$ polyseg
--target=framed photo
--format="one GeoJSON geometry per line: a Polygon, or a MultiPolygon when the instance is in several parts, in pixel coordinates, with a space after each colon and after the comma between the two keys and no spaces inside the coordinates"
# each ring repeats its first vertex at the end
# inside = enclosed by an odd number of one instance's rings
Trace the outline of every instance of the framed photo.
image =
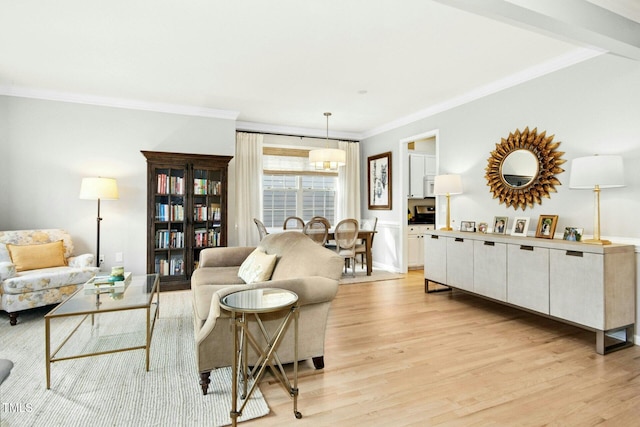
{"type": "Polygon", "coordinates": [[[565,227],[564,235],[563,236],[563,240],[572,241],[577,241],[577,242],[581,241],[581,240],[583,233],[583,228],[569,227],[565,227]]]}
{"type": "Polygon", "coordinates": [[[495,218],[494,216],[493,227],[493,233],[498,234],[506,234],[506,232],[508,224],[508,217],[504,216],[496,216],[495,218]]]}
{"type": "Polygon", "coordinates": [[[476,231],[475,226],[475,222],[473,221],[461,221],[460,226],[460,231],[467,232],[474,232],[476,231]]]}
{"type": "Polygon", "coordinates": [[[368,209],[392,210],[392,200],[391,161],[391,151],[377,155],[368,157],[368,209]]]}
{"type": "Polygon", "coordinates": [[[529,217],[515,217],[511,232],[511,236],[522,236],[526,238],[529,225],[530,219],[529,217]]]}
{"type": "Polygon", "coordinates": [[[558,220],[558,215],[540,215],[537,226],[536,233],[535,237],[542,238],[553,239],[558,220]]]}
{"type": "Polygon", "coordinates": [[[481,222],[478,226],[478,231],[481,233],[487,233],[488,225],[487,223],[483,222],[481,222]]]}

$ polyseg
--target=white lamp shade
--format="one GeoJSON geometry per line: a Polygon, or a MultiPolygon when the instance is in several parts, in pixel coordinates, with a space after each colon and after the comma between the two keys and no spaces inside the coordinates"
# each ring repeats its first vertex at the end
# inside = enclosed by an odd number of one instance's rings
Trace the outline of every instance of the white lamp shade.
{"type": "Polygon", "coordinates": [[[117,183],[114,178],[91,177],[82,179],[79,199],[96,200],[100,199],[103,200],[115,200],[119,198],[117,183]]]}
{"type": "Polygon", "coordinates": [[[310,151],[309,156],[310,163],[314,165],[318,169],[337,169],[338,166],[342,166],[346,164],[346,152],[340,149],[324,148],[310,151]]]}
{"type": "Polygon", "coordinates": [[[458,194],[462,194],[463,191],[462,186],[461,176],[454,174],[447,174],[443,175],[439,175],[435,176],[434,181],[434,195],[458,194]]]}
{"type": "Polygon", "coordinates": [[[601,188],[624,187],[624,171],[622,157],[615,155],[596,155],[573,159],[571,165],[570,182],[569,187],[575,189],[594,189],[597,185],[601,188]]]}

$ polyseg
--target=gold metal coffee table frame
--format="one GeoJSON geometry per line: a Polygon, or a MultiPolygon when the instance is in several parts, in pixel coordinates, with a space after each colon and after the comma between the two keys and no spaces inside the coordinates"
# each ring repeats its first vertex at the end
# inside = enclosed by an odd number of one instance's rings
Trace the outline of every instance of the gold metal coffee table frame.
{"type": "Polygon", "coordinates": [[[146,354],[146,371],[149,371],[150,363],[150,347],[156,319],[159,317],[160,295],[159,279],[157,273],[138,276],[133,276],[130,283],[125,287],[118,299],[108,299],[110,292],[85,291],[84,287],[80,287],[77,291],[51,311],[45,315],[45,342],[46,364],[46,388],[50,390],[51,382],[51,364],[55,362],[127,351],[144,349],[146,354]],[[139,310],[140,308],[146,310],[146,337],[144,345],[135,346],[91,353],[86,353],[61,357],[55,357],[86,320],[90,317],[92,328],[94,324],[94,316],[104,313],[109,313],[128,310],[139,310]],[[74,316],[82,316],[81,320],[70,333],[66,336],[55,350],[51,352],[51,320],[53,319],[74,316]]]}
{"type": "Polygon", "coordinates": [[[298,385],[298,321],[299,317],[298,296],[293,292],[288,290],[275,288],[258,288],[231,293],[223,297],[220,302],[221,307],[231,312],[231,317],[234,342],[234,355],[232,363],[232,405],[230,415],[233,427],[237,426],[237,420],[269,366],[276,378],[293,399],[293,408],[294,416],[298,419],[302,418],[302,414],[297,409],[298,385]],[[294,361],[293,386],[288,378],[277,354],[277,349],[292,319],[294,324],[294,361]],[[259,314],[288,310],[280,325],[271,336],[266,329],[259,314]],[[247,317],[252,314],[266,343],[262,346],[249,330],[247,317]],[[248,344],[259,356],[253,368],[249,373],[247,356],[248,344]],[[243,388],[241,397],[244,401],[241,406],[237,409],[238,382],[242,383],[243,388]],[[254,381],[247,394],[248,377],[253,377],[254,381]]]}

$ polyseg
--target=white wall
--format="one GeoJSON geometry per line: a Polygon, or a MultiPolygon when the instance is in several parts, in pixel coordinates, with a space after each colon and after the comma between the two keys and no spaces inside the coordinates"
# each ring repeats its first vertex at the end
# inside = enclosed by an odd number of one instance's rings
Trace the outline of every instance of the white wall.
{"type": "MultiPolygon", "coordinates": [[[[2,178],[2,171],[7,169],[9,162],[10,150],[8,122],[9,124],[8,102],[7,98],[0,96],[0,178],[2,178]]],[[[0,181],[0,225],[2,222],[2,218],[8,217],[8,210],[7,203],[3,202],[8,199],[9,190],[9,186],[0,181]]]]}
{"type": "MultiPolygon", "coordinates": [[[[531,216],[530,233],[534,233],[539,214],[558,214],[559,218],[557,231],[561,232],[565,226],[583,227],[587,235],[593,233],[593,194],[589,191],[569,189],[570,159],[595,154],[621,154],[624,159],[626,187],[603,190],[601,194],[602,235],[615,241],[632,243],[640,246],[640,223],[636,220],[640,207],[640,72],[640,62],[604,54],[598,57],[414,123],[364,140],[361,144],[362,161],[366,162],[367,156],[393,150],[393,211],[367,211],[366,197],[363,201],[363,215],[376,214],[384,221],[401,222],[400,197],[404,197],[397,171],[399,166],[399,141],[435,129],[439,130],[439,173],[458,173],[462,175],[464,194],[451,197],[452,218],[455,226],[462,220],[491,223],[494,216],[531,216]],[[562,141],[558,151],[565,151],[565,172],[557,176],[562,184],[550,197],[532,209],[514,211],[493,199],[484,177],[487,160],[496,144],[511,132],[528,126],[555,135],[554,141],[562,141]]],[[[390,251],[401,251],[400,241],[386,244],[390,251]]],[[[640,292],[637,292],[637,317],[640,321],[640,292]]],[[[440,209],[439,218],[445,218],[440,209]]]]}
{"type": "Polygon", "coordinates": [[[146,272],[146,160],[139,150],[183,152],[234,156],[235,150],[235,121],[67,103],[0,96],[0,113],[3,107],[9,112],[8,129],[9,157],[0,171],[0,182],[4,192],[0,214],[0,230],[43,228],[64,228],[72,235],[77,253],[95,252],[97,202],[78,199],[81,178],[85,176],[105,176],[117,178],[121,199],[101,202],[101,254],[105,255],[105,268],[115,264],[115,252],[123,252],[125,269],[137,273],[146,272]]]}

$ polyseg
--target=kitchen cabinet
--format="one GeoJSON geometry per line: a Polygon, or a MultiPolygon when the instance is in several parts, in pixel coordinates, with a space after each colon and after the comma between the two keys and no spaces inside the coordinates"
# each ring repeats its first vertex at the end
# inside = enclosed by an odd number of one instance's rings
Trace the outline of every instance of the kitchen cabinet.
{"type": "Polygon", "coordinates": [[[434,176],[436,173],[436,162],[435,155],[412,153],[409,156],[409,192],[408,197],[421,199],[425,197],[430,197],[427,187],[426,176],[434,176]]]}
{"type": "Polygon", "coordinates": [[[415,269],[423,268],[424,264],[424,234],[427,230],[435,228],[433,225],[409,225],[407,230],[408,250],[408,268],[415,269]]]}

